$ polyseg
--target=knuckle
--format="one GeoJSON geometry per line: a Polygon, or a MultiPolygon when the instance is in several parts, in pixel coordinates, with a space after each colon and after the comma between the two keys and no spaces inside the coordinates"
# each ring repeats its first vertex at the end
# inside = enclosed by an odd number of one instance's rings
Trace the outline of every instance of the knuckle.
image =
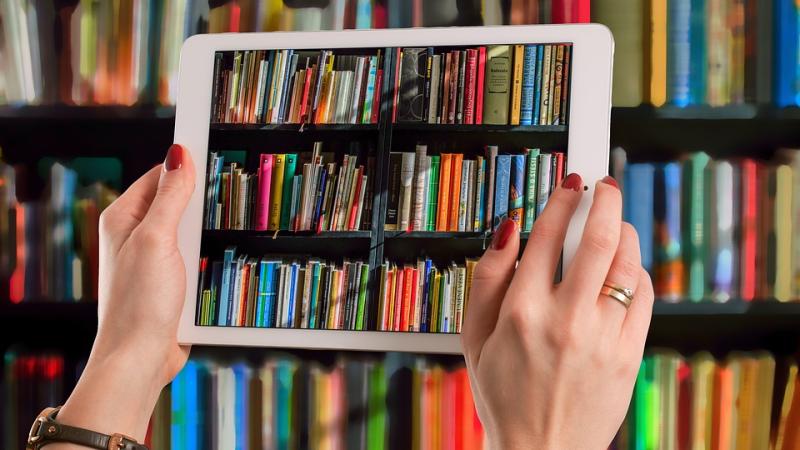
{"type": "Polygon", "coordinates": [[[524,336],[529,335],[533,327],[533,318],[530,310],[531,309],[519,306],[515,306],[510,310],[509,317],[510,323],[517,335],[524,336]]]}
{"type": "Polygon", "coordinates": [[[106,233],[112,231],[114,227],[114,223],[116,219],[116,209],[113,203],[106,208],[106,209],[102,211],[99,217],[99,221],[98,226],[100,231],[106,233]]]}

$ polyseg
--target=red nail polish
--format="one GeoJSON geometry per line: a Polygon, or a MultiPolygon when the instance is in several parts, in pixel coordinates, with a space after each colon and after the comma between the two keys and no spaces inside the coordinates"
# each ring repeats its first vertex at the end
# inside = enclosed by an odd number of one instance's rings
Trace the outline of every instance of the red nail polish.
{"type": "Polygon", "coordinates": [[[605,176],[601,181],[606,184],[610,185],[618,189],[619,189],[619,186],[617,182],[613,177],[609,176],[605,176]]]}
{"type": "Polygon", "coordinates": [[[178,169],[182,166],[183,152],[184,151],[182,146],[178,144],[173,144],[169,147],[164,163],[164,167],[165,171],[170,171],[178,169]]]}
{"type": "Polygon", "coordinates": [[[568,189],[572,190],[576,192],[580,192],[582,185],[582,179],[579,174],[574,173],[570,173],[562,182],[562,188],[568,189]]]}
{"type": "Polygon", "coordinates": [[[517,232],[517,228],[515,222],[507,217],[501,224],[498,228],[495,233],[492,241],[491,248],[495,250],[502,250],[507,244],[512,235],[517,232]]]}

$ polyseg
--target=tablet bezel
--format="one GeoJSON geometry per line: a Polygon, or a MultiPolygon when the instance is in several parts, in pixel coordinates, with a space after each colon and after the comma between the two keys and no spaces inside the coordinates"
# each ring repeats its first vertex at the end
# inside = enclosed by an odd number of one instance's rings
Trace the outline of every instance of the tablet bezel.
{"type": "Polygon", "coordinates": [[[186,40],[181,51],[176,110],[174,142],[184,145],[192,155],[196,169],[196,186],[179,226],[178,244],[186,267],[186,296],[178,330],[178,343],[191,344],[412,352],[429,353],[462,353],[459,334],[370,331],[359,331],[195,326],[195,317],[209,133],[214,55],[217,51],[239,50],[365,48],[449,46],[533,43],[572,43],[572,50],[568,129],[567,173],[579,173],[588,188],[567,231],[563,254],[564,266],[568,265],[575,253],[590,206],[595,182],[607,174],[609,151],[613,39],[609,30],[603,25],[584,24],[580,25],[546,25],[430,28],[312,32],[237,33],[195,35],[186,40]]]}

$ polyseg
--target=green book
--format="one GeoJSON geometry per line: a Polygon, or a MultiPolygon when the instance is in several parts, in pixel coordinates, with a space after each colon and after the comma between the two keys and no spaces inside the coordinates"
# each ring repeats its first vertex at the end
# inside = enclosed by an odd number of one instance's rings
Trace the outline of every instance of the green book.
{"type": "Polygon", "coordinates": [[[425,228],[426,231],[435,231],[436,223],[436,216],[438,201],[439,170],[440,164],[440,156],[432,156],[429,174],[429,180],[427,212],[427,222],[425,228]]]}
{"type": "Polygon", "coordinates": [[[509,123],[509,104],[511,80],[511,45],[491,45],[487,47],[485,80],[483,124],[505,125],[509,123]]]}
{"type": "Polygon", "coordinates": [[[382,362],[376,362],[369,370],[367,415],[367,450],[382,450],[387,447],[386,419],[387,415],[386,407],[387,401],[387,383],[384,365],[382,362]]]}
{"type": "Polygon", "coordinates": [[[361,268],[360,285],[359,285],[356,322],[356,330],[366,330],[365,323],[366,323],[365,310],[366,297],[369,273],[369,264],[362,264],[361,268]]]}
{"type": "Polygon", "coordinates": [[[296,169],[298,154],[289,153],[285,155],[284,170],[283,184],[281,208],[280,219],[280,224],[279,228],[282,230],[288,230],[290,227],[291,218],[290,213],[292,198],[292,185],[296,169]]]}
{"type": "Polygon", "coordinates": [[[527,166],[525,198],[523,232],[531,232],[536,215],[536,194],[538,183],[538,157],[541,149],[536,148],[532,149],[527,149],[527,166]]]}
{"type": "Polygon", "coordinates": [[[683,177],[683,204],[685,208],[683,232],[684,252],[684,261],[687,278],[687,297],[690,301],[699,302],[704,298],[706,283],[705,262],[708,244],[708,229],[709,225],[708,200],[710,184],[710,178],[706,174],[710,160],[709,155],[703,152],[691,154],[684,164],[683,177]]]}

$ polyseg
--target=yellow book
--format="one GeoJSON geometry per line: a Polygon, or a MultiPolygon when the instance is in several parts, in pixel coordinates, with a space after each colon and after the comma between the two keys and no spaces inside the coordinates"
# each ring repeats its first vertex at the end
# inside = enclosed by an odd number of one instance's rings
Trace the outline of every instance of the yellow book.
{"type": "Polygon", "coordinates": [[[280,227],[280,213],[281,209],[284,172],[284,167],[286,155],[284,154],[276,154],[274,157],[274,163],[273,167],[270,191],[270,210],[268,225],[268,230],[278,230],[280,227]]]}
{"type": "Polygon", "coordinates": [[[656,379],[656,385],[660,392],[660,400],[659,398],[661,431],[658,437],[659,449],[677,449],[677,440],[678,388],[677,375],[678,377],[678,368],[681,361],[681,357],[676,351],[670,350],[661,350],[656,353],[656,358],[655,358],[657,370],[656,379]]]}
{"type": "Polygon", "coordinates": [[[431,323],[429,331],[432,332],[439,332],[438,316],[439,318],[439,303],[441,279],[441,274],[438,273],[438,269],[433,268],[433,283],[431,307],[431,323]]]}
{"type": "Polygon", "coordinates": [[[775,359],[771,354],[765,351],[760,351],[755,353],[756,371],[756,391],[754,397],[754,411],[753,416],[754,424],[751,442],[751,448],[758,449],[769,449],[770,437],[772,406],[775,372],[775,359]]]}
{"type": "Polygon", "coordinates": [[[797,410],[800,410],[800,404],[795,397],[799,394],[798,377],[798,364],[792,361],[789,365],[780,416],[775,441],[774,450],[787,450],[800,448],[800,421],[795,424],[790,424],[790,416],[800,417],[797,410]]]}
{"type": "Polygon", "coordinates": [[[464,312],[466,315],[466,311],[469,300],[469,293],[471,289],[471,285],[475,269],[479,259],[471,258],[466,258],[466,266],[465,295],[464,312]]]}
{"type": "Polygon", "coordinates": [[[691,444],[690,449],[712,449],[713,394],[716,363],[712,355],[707,352],[701,352],[690,358],[692,391],[691,444]]]}
{"type": "Polygon", "coordinates": [[[735,394],[735,408],[736,414],[733,428],[734,438],[734,448],[739,449],[751,449],[753,441],[755,425],[755,410],[758,367],[756,360],[752,356],[746,355],[739,356],[739,366],[740,368],[738,382],[733,385],[739,389],[735,394]]]}
{"type": "Polygon", "coordinates": [[[661,106],[665,103],[666,99],[667,31],[667,0],[650,0],[650,16],[649,51],[650,58],[648,66],[649,78],[648,100],[655,106],[661,106]]]}
{"type": "Polygon", "coordinates": [[[519,125],[520,121],[521,98],[523,71],[524,45],[514,45],[513,52],[513,64],[512,93],[512,97],[510,115],[510,125],[519,125]]]}
{"type": "Polygon", "coordinates": [[[774,295],[777,300],[786,302],[793,298],[792,273],[792,249],[793,219],[792,215],[793,195],[793,177],[792,168],[787,165],[781,165],[776,168],[776,181],[774,230],[775,234],[775,268],[774,295]]]}

